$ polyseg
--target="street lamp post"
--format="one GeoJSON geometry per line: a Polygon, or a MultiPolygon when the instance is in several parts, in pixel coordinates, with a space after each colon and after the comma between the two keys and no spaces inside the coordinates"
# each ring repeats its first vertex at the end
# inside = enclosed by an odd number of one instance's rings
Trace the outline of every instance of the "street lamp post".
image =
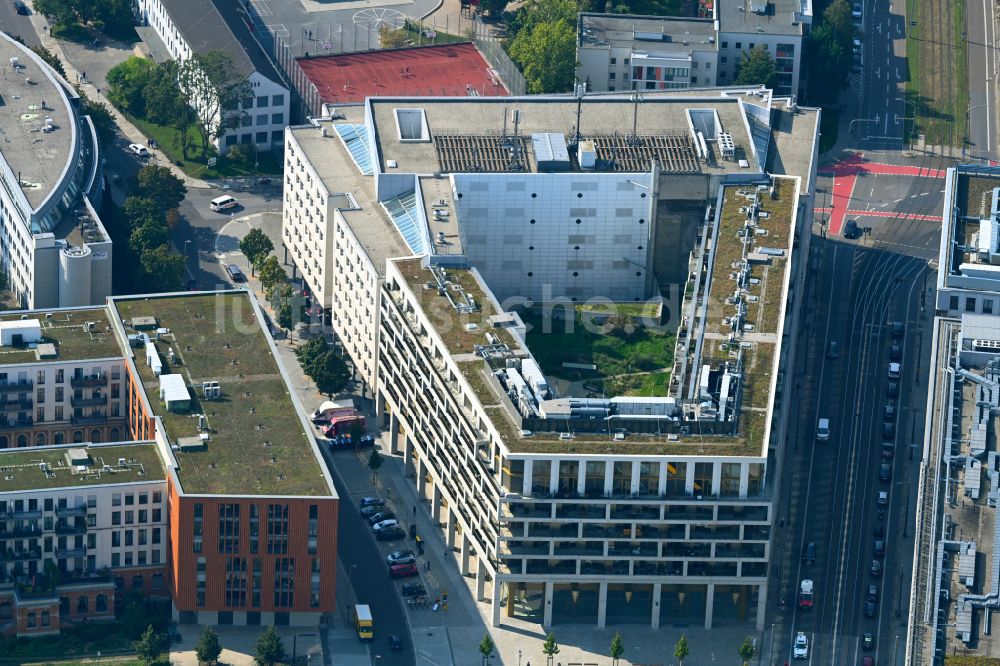
{"type": "Polygon", "coordinates": [[[880,117],[877,113],[875,117],[876,118],[872,119],[857,118],[851,121],[849,125],[849,132],[853,134],[853,128],[855,123],[877,123],[880,121],[880,117]]]}
{"type": "MultiPolygon", "coordinates": [[[[983,103],[968,107],[965,116],[965,136],[963,137],[962,148],[962,154],[963,158],[966,157],[966,148],[967,144],[970,144],[970,138],[968,129],[971,117],[971,111],[988,106],[988,103],[983,103]]],[[[989,152],[990,147],[987,144],[986,149],[989,152]]],[[[987,118],[987,123],[989,122],[989,118],[987,118]]]]}

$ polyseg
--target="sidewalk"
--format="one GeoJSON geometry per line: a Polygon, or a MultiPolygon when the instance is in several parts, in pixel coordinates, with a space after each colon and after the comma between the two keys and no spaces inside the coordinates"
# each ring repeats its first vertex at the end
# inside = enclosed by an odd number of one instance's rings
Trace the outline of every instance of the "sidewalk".
{"type": "MultiPolygon", "coordinates": [[[[85,70],[78,69],[77,64],[71,61],[67,55],[61,41],[51,36],[47,19],[32,8],[30,19],[43,46],[50,51],[62,62],[69,83],[80,81],[85,70]]],[[[147,137],[113,106],[106,96],[104,89],[95,84],[90,84],[85,80],[77,86],[83,96],[104,103],[107,107],[122,134],[129,143],[147,144],[147,137]]],[[[190,177],[168,160],[161,151],[150,150],[150,157],[147,163],[152,163],[169,168],[174,175],[181,179],[188,188],[208,189],[214,186],[203,180],[190,177]]]]}

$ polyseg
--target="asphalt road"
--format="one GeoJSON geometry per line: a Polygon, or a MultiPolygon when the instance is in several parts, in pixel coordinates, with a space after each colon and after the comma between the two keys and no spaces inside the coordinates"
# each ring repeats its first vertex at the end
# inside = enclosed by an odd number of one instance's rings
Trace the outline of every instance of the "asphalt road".
{"type": "Polygon", "coordinates": [[[909,106],[901,100],[900,86],[907,74],[907,66],[905,56],[905,19],[901,14],[893,13],[896,5],[901,12],[904,5],[900,0],[894,3],[883,0],[864,0],[863,5],[862,47],[864,55],[860,112],[855,135],[862,137],[866,148],[900,149],[902,143],[903,125],[901,118],[907,116],[904,107],[909,106]]]}
{"type": "Polygon", "coordinates": [[[12,36],[19,37],[30,47],[36,46],[40,45],[40,41],[31,23],[29,16],[18,15],[14,9],[12,0],[2,0],[0,3],[0,29],[12,36]]]}
{"type": "Polygon", "coordinates": [[[411,545],[408,541],[393,542],[380,549],[368,524],[362,519],[357,503],[360,498],[351,494],[344,481],[342,474],[367,473],[354,453],[344,451],[334,456],[327,447],[321,445],[326,463],[331,471],[335,487],[340,498],[338,518],[338,555],[360,603],[369,604],[376,625],[375,636],[369,647],[372,663],[378,666],[412,666],[415,662],[407,621],[395,583],[388,576],[383,551],[396,547],[407,550],[411,545]],[[394,651],[388,650],[387,637],[390,633],[402,636],[402,650],[394,651]]]}
{"type": "MultiPolygon", "coordinates": [[[[872,225],[872,235],[856,242],[841,238],[817,239],[816,276],[804,315],[807,342],[802,374],[796,385],[799,417],[791,429],[786,493],[781,502],[788,526],[778,540],[789,545],[779,549],[779,589],[785,610],[775,613],[775,645],[767,663],[792,663],[792,643],[798,630],[810,638],[810,659],[805,663],[835,666],[860,664],[863,656],[873,656],[878,664],[901,664],[912,559],[912,514],[916,492],[916,464],[910,449],[922,421],[927,367],[921,365],[930,344],[929,317],[921,317],[921,300],[932,283],[927,261],[936,255],[939,222],[871,217],[863,223],[872,225]],[[903,346],[895,434],[887,440],[882,433],[888,381],[889,345],[895,342],[903,346]],[[878,522],[888,543],[883,575],[873,578],[870,572],[878,522]],[[807,578],[815,581],[815,608],[802,610],[796,605],[799,582],[807,578]],[[883,441],[895,443],[891,481],[879,481],[883,441]],[[864,606],[867,584],[877,584],[879,599],[875,618],[865,618],[864,606]],[[828,442],[816,442],[815,435],[818,418],[830,418],[832,434],[828,442]],[[808,542],[817,544],[817,563],[803,564],[800,553],[808,542]],[[890,492],[884,518],[879,519],[878,491],[890,492]],[[861,638],[868,631],[876,638],[872,652],[861,651],[861,638]],[[889,322],[905,322],[905,335],[892,340],[889,322]],[[838,341],[839,358],[826,358],[827,342],[838,341]]],[[[939,216],[941,179],[911,178],[907,181],[869,187],[859,178],[852,207],[869,207],[867,199],[902,198],[888,209],[939,216]]]]}
{"type": "Polygon", "coordinates": [[[997,31],[995,21],[994,3],[989,0],[966,0],[966,21],[969,95],[969,112],[968,130],[970,143],[968,150],[972,155],[993,159],[997,157],[998,134],[1000,130],[997,120],[998,106],[996,97],[998,69],[996,50],[997,31]]]}

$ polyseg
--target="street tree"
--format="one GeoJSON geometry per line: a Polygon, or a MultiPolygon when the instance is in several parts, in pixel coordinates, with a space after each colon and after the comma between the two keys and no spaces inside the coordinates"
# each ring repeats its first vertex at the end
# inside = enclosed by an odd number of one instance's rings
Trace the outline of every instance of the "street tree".
{"type": "Polygon", "coordinates": [[[210,627],[206,627],[201,634],[195,650],[198,661],[203,664],[207,664],[211,666],[217,663],[222,651],[222,647],[217,633],[210,627]]]}
{"type": "MultiPolygon", "coordinates": [[[[368,465],[373,474],[377,474],[377,472],[382,465],[384,461],[382,456],[377,449],[373,448],[369,457],[368,465]]],[[[491,647],[490,651],[486,656],[490,653],[492,653],[492,641],[490,638],[490,645],[491,647]]],[[[480,644],[480,650],[482,653],[483,645],[483,641],[480,644]]],[[[489,639],[487,634],[483,639],[489,639]]]]}
{"type": "Polygon", "coordinates": [[[156,67],[151,73],[143,89],[145,99],[146,117],[153,122],[161,125],[172,126],[179,115],[183,115],[189,112],[186,102],[179,88],[177,81],[177,65],[176,61],[171,60],[156,67]]]}
{"type": "Polygon", "coordinates": [[[256,263],[261,256],[265,257],[273,251],[274,247],[272,242],[268,236],[259,228],[253,228],[242,238],[239,244],[240,250],[250,263],[253,271],[256,263]]]}
{"type": "Polygon", "coordinates": [[[187,191],[183,181],[179,178],[167,167],[151,164],[146,164],[137,173],[134,194],[151,199],[159,210],[166,211],[176,208],[181,204],[187,191]]]}
{"type": "Polygon", "coordinates": [[[133,195],[126,198],[122,205],[122,209],[128,222],[129,229],[134,229],[142,225],[149,220],[165,221],[165,216],[163,210],[158,207],[153,200],[146,197],[133,195]]]}
{"type": "Polygon", "coordinates": [[[734,83],[738,85],[762,85],[773,89],[776,82],[776,72],[775,63],[768,51],[763,45],[758,45],[743,54],[738,66],[734,83]]]}
{"type": "Polygon", "coordinates": [[[500,17],[506,9],[509,0],[480,0],[478,7],[480,12],[487,14],[492,18],[500,17]]]}
{"type": "Polygon", "coordinates": [[[296,348],[295,352],[298,360],[304,371],[309,375],[309,369],[316,360],[328,351],[329,347],[324,338],[317,337],[296,348]]]}
{"type": "Polygon", "coordinates": [[[345,362],[335,351],[331,349],[322,354],[312,365],[311,371],[306,372],[313,379],[319,392],[330,398],[344,390],[350,381],[350,372],[345,362]]]}
{"type": "MultiPolygon", "coordinates": [[[[480,642],[478,648],[482,656],[483,662],[483,666],[486,666],[488,658],[493,654],[495,646],[494,642],[488,633],[486,633],[480,642]]],[[[378,452],[373,450],[373,455],[378,452]]],[[[369,462],[369,466],[371,466],[371,459],[369,462]]]]}
{"type": "Polygon", "coordinates": [[[149,624],[139,640],[133,642],[132,647],[143,662],[148,665],[155,663],[167,647],[166,635],[156,631],[152,624],[149,624]]]}
{"type": "Polygon", "coordinates": [[[571,89],[574,79],[576,60],[575,50],[576,39],[575,22],[561,18],[554,22],[540,22],[520,31],[511,44],[509,51],[511,58],[522,68],[529,93],[547,93],[564,92],[571,89]]]}
{"type": "Polygon", "coordinates": [[[743,666],[748,666],[750,661],[754,657],[755,649],[751,637],[747,636],[738,649],[738,654],[743,661],[743,666]]]}
{"type": "Polygon", "coordinates": [[[285,659],[286,654],[282,644],[281,637],[273,626],[269,626],[259,635],[256,644],[254,662],[256,666],[274,666],[285,659]]]}
{"type": "Polygon", "coordinates": [[[140,261],[145,274],[142,279],[150,292],[162,292],[179,291],[183,286],[186,269],[184,256],[171,249],[166,243],[151,249],[145,250],[140,256],[140,261]]]}
{"type": "Polygon", "coordinates": [[[145,251],[155,249],[169,241],[169,231],[166,225],[156,220],[147,220],[140,226],[134,228],[129,238],[129,247],[140,257],[145,251]]]}
{"type": "Polygon", "coordinates": [[[157,65],[149,59],[132,56],[110,69],[106,77],[107,83],[107,94],[112,103],[133,116],[145,117],[146,111],[146,102],[145,93],[146,87],[152,78],[157,65]]]}
{"type": "Polygon", "coordinates": [[[547,666],[551,666],[555,655],[560,652],[560,648],[556,642],[554,634],[550,632],[546,637],[542,647],[542,651],[546,656],[547,666]]]}
{"type": "Polygon", "coordinates": [[[261,260],[258,261],[258,265],[259,279],[265,292],[269,290],[274,286],[282,283],[287,282],[287,275],[277,258],[272,254],[261,260]]]}
{"type": "Polygon", "coordinates": [[[679,660],[680,666],[683,666],[683,662],[688,656],[690,652],[686,635],[682,635],[675,645],[674,656],[679,660]]]}
{"type": "Polygon", "coordinates": [[[254,97],[249,81],[235,66],[231,55],[225,51],[213,50],[191,56],[178,66],[178,77],[180,88],[188,103],[194,110],[197,124],[200,128],[203,153],[207,152],[209,144],[218,139],[228,130],[239,126],[247,115],[238,108],[243,100],[254,97]]]}
{"type": "Polygon", "coordinates": [[[618,666],[619,660],[625,650],[620,632],[616,632],[609,647],[609,653],[612,659],[612,666],[618,666]]]}

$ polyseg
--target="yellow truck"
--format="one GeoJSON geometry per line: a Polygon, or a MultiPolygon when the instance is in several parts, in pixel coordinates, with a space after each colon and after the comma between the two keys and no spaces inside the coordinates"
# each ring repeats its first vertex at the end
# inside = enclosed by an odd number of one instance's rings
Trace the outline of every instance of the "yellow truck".
{"type": "Polygon", "coordinates": [[[353,607],[352,612],[352,620],[359,639],[360,640],[373,640],[374,625],[373,618],[369,606],[364,604],[358,604],[353,607]]]}

